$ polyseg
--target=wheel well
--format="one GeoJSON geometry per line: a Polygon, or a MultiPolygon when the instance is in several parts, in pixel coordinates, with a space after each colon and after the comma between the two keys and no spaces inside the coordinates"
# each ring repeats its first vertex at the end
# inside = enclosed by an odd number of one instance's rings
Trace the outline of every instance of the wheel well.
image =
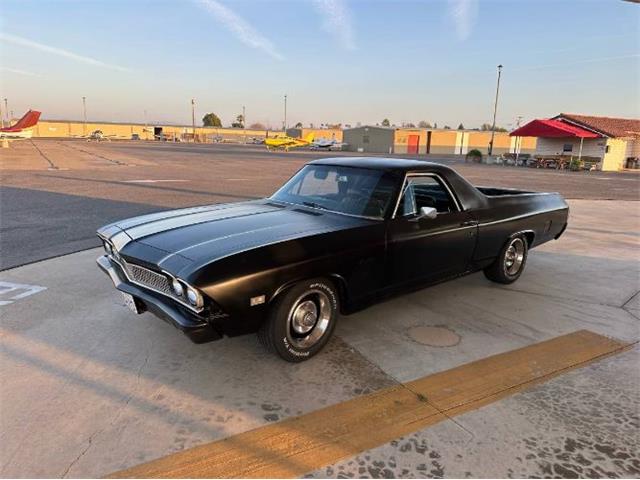
{"type": "Polygon", "coordinates": [[[535,237],[535,233],[531,231],[528,231],[523,233],[525,237],[527,240],[528,245],[526,245],[530,248],[533,243],[535,237]]]}

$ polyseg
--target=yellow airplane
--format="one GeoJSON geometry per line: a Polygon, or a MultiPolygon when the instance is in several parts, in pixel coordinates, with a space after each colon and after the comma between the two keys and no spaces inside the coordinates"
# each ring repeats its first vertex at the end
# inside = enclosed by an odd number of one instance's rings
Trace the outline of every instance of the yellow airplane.
{"type": "Polygon", "coordinates": [[[291,148],[295,148],[309,145],[313,142],[314,136],[312,132],[303,139],[291,137],[286,135],[277,135],[274,137],[267,137],[264,142],[266,146],[269,151],[280,149],[287,151],[291,148]]]}

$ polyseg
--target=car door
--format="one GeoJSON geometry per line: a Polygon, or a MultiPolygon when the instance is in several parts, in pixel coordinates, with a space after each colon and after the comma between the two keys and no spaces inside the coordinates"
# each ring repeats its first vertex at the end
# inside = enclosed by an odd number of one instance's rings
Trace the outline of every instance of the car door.
{"type": "Polygon", "coordinates": [[[417,282],[431,282],[461,273],[468,269],[476,243],[478,222],[470,213],[464,211],[443,178],[436,174],[408,174],[393,217],[389,222],[387,231],[388,251],[388,266],[389,277],[393,285],[417,282]],[[420,217],[421,207],[429,207],[437,209],[437,216],[433,218],[420,217]]]}

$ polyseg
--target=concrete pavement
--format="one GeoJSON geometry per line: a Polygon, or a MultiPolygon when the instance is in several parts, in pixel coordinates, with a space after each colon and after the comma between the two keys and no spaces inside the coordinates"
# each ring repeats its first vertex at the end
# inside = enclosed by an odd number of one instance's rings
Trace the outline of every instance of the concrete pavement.
{"type": "MultiPolygon", "coordinates": [[[[148,314],[137,317],[129,313],[107,279],[93,263],[100,250],[90,250],[2,272],[0,276],[0,315],[2,358],[0,365],[0,474],[4,476],[99,476],[193,446],[228,436],[448,368],[584,328],[627,341],[640,340],[640,322],[638,315],[640,214],[636,204],[571,200],[571,224],[562,239],[532,251],[525,274],[509,288],[491,284],[478,274],[386,301],[350,317],[343,317],[327,350],[309,362],[291,366],[264,352],[252,335],[194,346],[175,329],[148,314]],[[421,326],[443,327],[459,337],[459,342],[447,347],[429,346],[417,341],[412,329],[421,326]]],[[[637,458],[638,374],[637,349],[558,378],[549,383],[384,445],[351,459],[310,474],[318,476],[466,476],[540,476],[582,471],[617,476],[638,475],[637,458]]]]}

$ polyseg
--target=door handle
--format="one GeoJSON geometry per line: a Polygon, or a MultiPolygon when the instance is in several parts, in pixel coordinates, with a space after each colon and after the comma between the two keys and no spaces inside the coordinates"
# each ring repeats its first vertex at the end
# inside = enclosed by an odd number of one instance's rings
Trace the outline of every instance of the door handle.
{"type": "Polygon", "coordinates": [[[461,226],[465,227],[468,226],[477,226],[479,222],[475,220],[468,220],[461,223],[461,226]]]}

